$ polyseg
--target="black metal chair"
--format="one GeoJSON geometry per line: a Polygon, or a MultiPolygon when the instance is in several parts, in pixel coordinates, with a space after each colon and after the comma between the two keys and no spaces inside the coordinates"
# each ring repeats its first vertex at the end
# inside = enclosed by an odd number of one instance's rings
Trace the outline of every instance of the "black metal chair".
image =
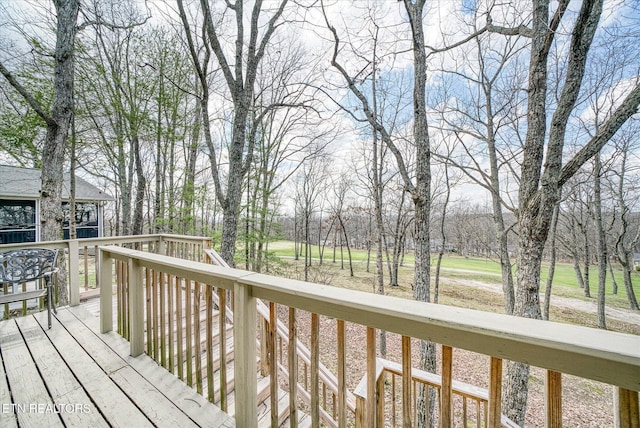
{"type": "Polygon", "coordinates": [[[48,327],[51,328],[52,322],[51,310],[57,313],[54,300],[54,283],[58,269],[56,264],[58,253],[57,249],[32,248],[0,252],[0,283],[6,291],[5,284],[13,288],[13,293],[0,295],[0,304],[6,304],[38,298],[46,297],[48,316],[48,327]],[[21,291],[16,288],[21,283],[39,280],[44,279],[44,288],[27,291],[21,291]]]}

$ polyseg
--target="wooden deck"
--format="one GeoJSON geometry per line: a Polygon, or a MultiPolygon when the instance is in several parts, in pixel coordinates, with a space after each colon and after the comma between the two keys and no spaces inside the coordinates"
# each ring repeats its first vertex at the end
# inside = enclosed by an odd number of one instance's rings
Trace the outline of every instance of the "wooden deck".
{"type": "Polygon", "coordinates": [[[135,358],[129,356],[129,344],[115,333],[99,334],[99,318],[81,306],[60,308],[51,329],[47,329],[46,311],[0,322],[0,427],[26,426],[69,427],[133,426],[184,427],[195,426],[218,427],[235,427],[234,420],[145,355],[135,358]]]}

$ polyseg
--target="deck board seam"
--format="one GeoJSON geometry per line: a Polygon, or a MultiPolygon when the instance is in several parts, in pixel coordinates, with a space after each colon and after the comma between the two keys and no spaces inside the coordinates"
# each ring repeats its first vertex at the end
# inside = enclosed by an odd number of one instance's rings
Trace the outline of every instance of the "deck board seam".
{"type": "MultiPolygon", "coordinates": [[[[80,389],[91,402],[103,421],[107,421],[106,415],[102,412],[98,405],[84,386],[82,381],[78,377],[71,368],[68,363],[63,357],[49,336],[47,335],[43,325],[37,317],[35,313],[29,316],[40,330],[46,341],[55,352],[66,368],[69,374],[72,376],[76,383],[74,388],[65,392],[64,394],[54,394],[48,384],[47,378],[34,354],[33,344],[25,337],[24,326],[22,328],[19,321],[15,320],[20,330],[26,345],[35,363],[42,380],[51,398],[54,403],[65,397],[77,393],[80,389]]],[[[60,416],[65,426],[67,423],[64,417],[60,416]]],[[[21,323],[24,324],[28,324],[28,320],[21,323]]]]}
{"type": "MultiPolygon", "coordinates": [[[[59,317],[60,312],[67,308],[58,308],[58,314],[53,315],[58,325],[64,329],[66,333],[75,343],[84,355],[89,358],[92,362],[104,375],[111,383],[136,409],[147,421],[151,425],[156,426],[149,419],[149,418],[139,407],[131,397],[122,390],[122,389],[96,361],[93,356],[78,340],[65,324],[59,317]]],[[[46,330],[45,333],[54,347],[74,376],[78,381],[91,401],[96,407],[107,423],[113,426],[114,420],[106,414],[101,404],[96,401],[95,393],[88,390],[86,385],[87,379],[80,379],[74,369],[69,364],[60,351],[60,344],[57,344],[46,330]]],[[[42,326],[42,321],[36,317],[37,322],[42,326]]]]}
{"type": "MultiPolygon", "coordinates": [[[[120,354],[117,349],[113,348],[112,344],[105,340],[106,336],[102,334],[99,334],[89,325],[85,321],[77,312],[83,309],[71,310],[70,308],[66,312],[74,316],[77,321],[79,322],[107,347],[125,364],[133,370],[169,402],[173,403],[180,412],[197,426],[201,425],[190,413],[176,404],[171,397],[166,394],[146,377],[147,376],[131,364],[124,358],[120,354]]],[[[170,372],[151,359],[158,369],[162,369],[169,375],[174,376],[170,372]]],[[[149,358],[149,355],[143,354],[145,358],[149,358]]],[[[139,360],[140,357],[130,357],[139,360]]],[[[197,394],[194,390],[193,394],[197,394]]]]}

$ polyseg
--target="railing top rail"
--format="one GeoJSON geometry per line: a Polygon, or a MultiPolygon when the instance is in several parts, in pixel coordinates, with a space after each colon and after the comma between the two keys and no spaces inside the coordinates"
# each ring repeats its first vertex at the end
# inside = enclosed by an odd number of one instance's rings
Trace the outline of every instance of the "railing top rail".
{"type": "Polygon", "coordinates": [[[5,251],[15,249],[43,248],[54,249],[63,249],[68,247],[68,240],[58,240],[56,241],[52,241],[32,242],[5,244],[0,244],[0,251],[5,251]]]}
{"type": "Polygon", "coordinates": [[[497,314],[351,290],[237,270],[116,247],[101,247],[115,257],[133,258],[142,265],[225,288],[237,282],[251,286],[250,293],[255,297],[367,326],[500,358],[512,360],[560,372],[600,381],[632,390],[640,391],[640,336],[613,332],[585,327],[497,314]]]}
{"type": "Polygon", "coordinates": [[[198,236],[186,235],[170,234],[163,233],[156,235],[160,237],[165,240],[185,242],[194,243],[201,243],[204,241],[209,241],[212,239],[208,237],[198,236]]]}
{"type": "Polygon", "coordinates": [[[207,237],[182,235],[164,234],[147,234],[145,235],[137,235],[117,236],[90,238],[85,238],[74,240],[64,240],[33,242],[27,242],[7,244],[1,244],[0,247],[4,250],[35,247],[40,248],[67,248],[69,241],[77,241],[82,246],[86,246],[107,245],[116,243],[123,244],[163,240],[170,241],[175,241],[193,243],[201,243],[206,240],[211,240],[207,237]]]}

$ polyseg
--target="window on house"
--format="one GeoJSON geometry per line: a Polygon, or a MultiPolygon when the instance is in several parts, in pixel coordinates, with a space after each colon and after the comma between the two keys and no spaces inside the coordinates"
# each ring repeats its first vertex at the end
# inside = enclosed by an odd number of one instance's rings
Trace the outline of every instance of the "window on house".
{"type": "Polygon", "coordinates": [[[27,242],[36,242],[36,202],[34,201],[0,199],[0,243],[5,244],[27,242]]]}

